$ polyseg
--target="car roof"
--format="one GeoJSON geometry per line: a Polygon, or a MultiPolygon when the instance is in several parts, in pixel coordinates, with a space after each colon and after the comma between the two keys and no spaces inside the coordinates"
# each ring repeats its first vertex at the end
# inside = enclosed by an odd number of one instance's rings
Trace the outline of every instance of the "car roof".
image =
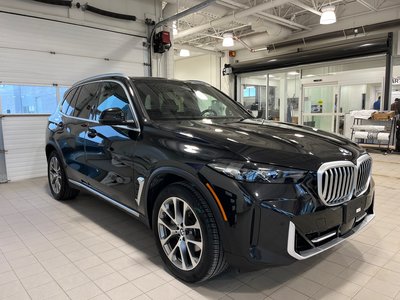
{"type": "Polygon", "coordinates": [[[158,77],[136,77],[128,76],[122,73],[108,73],[106,74],[102,74],[86,78],[75,83],[74,83],[72,87],[86,83],[88,83],[99,80],[112,79],[117,79],[122,78],[133,81],[164,81],[182,83],[191,83],[204,84],[209,85],[206,83],[201,81],[195,80],[184,80],[170,79],[158,77]]]}

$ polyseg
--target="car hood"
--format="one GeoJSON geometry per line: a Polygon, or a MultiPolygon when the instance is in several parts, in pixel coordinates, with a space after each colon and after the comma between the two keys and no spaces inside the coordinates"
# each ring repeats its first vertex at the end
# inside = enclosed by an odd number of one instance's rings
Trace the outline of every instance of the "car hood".
{"type": "MultiPolygon", "coordinates": [[[[265,163],[310,170],[317,170],[323,162],[345,160],[354,161],[365,151],[357,145],[349,140],[340,136],[309,127],[256,119],[249,119],[238,121],[224,121],[204,119],[199,121],[190,120],[167,122],[162,122],[161,126],[164,130],[173,131],[185,141],[190,140],[199,147],[222,147],[252,162],[265,163]]],[[[230,157],[220,157],[228,159],[230,157]]]]}

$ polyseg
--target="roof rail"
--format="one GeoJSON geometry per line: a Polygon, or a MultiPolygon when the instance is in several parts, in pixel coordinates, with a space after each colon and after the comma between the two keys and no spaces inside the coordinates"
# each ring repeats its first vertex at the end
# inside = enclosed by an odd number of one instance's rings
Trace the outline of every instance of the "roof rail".
{"type": "Polygon", "coordinates": [[[72,86],[75,86],[80,84],[86,82],[98,79],[101,79],[107,77],[122,77],[128,79],[130,78],[126,74],[120,73],[104,73],[106,74],[101,74],[89,77],[79,81],[73,84],[72,86]]]}

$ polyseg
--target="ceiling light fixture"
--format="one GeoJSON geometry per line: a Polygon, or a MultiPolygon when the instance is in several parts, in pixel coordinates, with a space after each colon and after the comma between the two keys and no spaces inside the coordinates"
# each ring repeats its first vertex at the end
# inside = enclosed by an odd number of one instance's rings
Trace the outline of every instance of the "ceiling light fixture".
{"type": "Polygon", "coordinates": [[[190,51],[187,49],[181,49],[179,53],[179,56],[182,57],[189,57],[190,55],[190,51]]]}
{"type": "Polygon", "coordinates": [[[321,9],[322,14],[320,20],[320,24],[326,25],[336,23],[336,17],[335,10],[335,6],[331,5],[330,5],[322,8],[321,9]]]}
{"type": "Polygon", "coordinates": [[[178,31],[177,26],[177,21],[173,21],[172,26],[173,32],[173,36],[177,35],[178,31]]]}
{"type": "Polygon", "coordinates": [[[224,33],[223,35],[223,39],[222,46],[225,47],[232,47],[234,46],[233,33],[224,33]]]}

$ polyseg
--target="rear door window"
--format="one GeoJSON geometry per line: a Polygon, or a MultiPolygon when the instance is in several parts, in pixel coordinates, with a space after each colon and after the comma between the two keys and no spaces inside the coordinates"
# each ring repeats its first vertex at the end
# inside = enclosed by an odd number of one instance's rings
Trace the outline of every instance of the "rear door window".
{"type": "Polygon", "coordinates": [[[100,83],[90,83],[81,86],[79,91],[79,95],[76,97],[77,99],[76,103],[73,103],[74,107],[73,116],[79,118],[88,119],[95,106],[97,102],[100,87],[100,83]]]}

